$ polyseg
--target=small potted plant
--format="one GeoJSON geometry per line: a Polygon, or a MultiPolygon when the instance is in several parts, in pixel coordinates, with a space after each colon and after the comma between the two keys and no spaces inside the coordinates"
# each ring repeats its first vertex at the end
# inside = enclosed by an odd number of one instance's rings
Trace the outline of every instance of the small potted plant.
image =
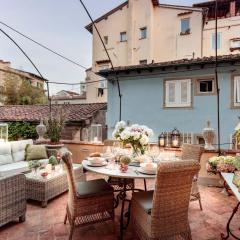
{"type": "Polygon", "coordinates": [[[56,157],[54,156],[50,156],[49,159],[48,163],[52,165],[52,170],[55,170],[55,166],[58,165],[59,162],[58,161],[56,157]]]}
{"type": "Polygon", "coordinates": [[[41,163],[37,160],[31,160],[33,161],[29,161],[28,164],[29,169],[34,171],[34,175],[37,175],[37,171],[39,167],[40,168],[41,167],[41,163]]]}
{"type": "Polygon", "coordinates": [[[131,159],[129,156],[123,155],[125,156],[121,156],[120,159],[120,171],[123,172],[127,172],[128,168],[129,163],[130,165],[131,159]]]}

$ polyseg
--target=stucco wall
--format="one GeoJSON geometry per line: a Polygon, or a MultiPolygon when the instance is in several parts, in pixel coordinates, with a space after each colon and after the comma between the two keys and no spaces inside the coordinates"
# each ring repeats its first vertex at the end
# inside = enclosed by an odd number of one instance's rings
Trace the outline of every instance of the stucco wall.
{"type": "MultiPolygon", "coordinates": [[[[222,37],[221,43],[221,47],[218,51],[219,56],[220,55],[224,55],[229,54],[231,53],[230,49],[230,39],[239,37],[240,20],[240,16],[235,16],[230,18],[220,19],[218,21],[218,32],[221,33],[222,37]]],[[[203,50],[204,56],[213,56],[215,55],[215,51],[212,47],[212,35],[215,31],[215,22],[216,21],[212,20],[206,23],[204,27],[203,36],[203,46],[204,46],[203,50]]],[[[234,54],[240,53],[239,49],[238,51],[231,52],[234,54]]]]}
{"type": "MultiPolygon", "coordinates": [[[[212,122],[212,125],[216,130],[217,126],[217,100],[216,95],[206,96],[193,96],[193,107],[184,109],[180,108],[168,109],[163,108],[164,99],[163,92],[163,83],[165,78],[179,78],[183,77],[187,78],[207,76],[214,74],[214,69],[209,69],[207,70],[199,70],[181,73],[152,75],[142,72],[141,75],[147,74],[149,76],[141,76],[133,77],[121,78],[120,84],[122,93],[122,120],[129,121],[133,123],[145,124],[153,129],[155,133],[155,135],[152,141],[156,141],[160,132],[165,131],[171,131],[176,126],[180,131],[185,132],[201,133],[208,119],[212,122]]],[[[233,132],[238,121],[238,117],[240,113],[240,109],[231,109],[231,70],[236,69],[236,67],[232,67],[231,69],[220,69],[219,77],[220,95],[221,129],[221,143],[229,143],[230,134],[233,132]]],[[[118,120],[119,112],[119,99],[117,93],[117,85],[109,82],[108,85],[108,92],[109,96],[108,103],[107,121],[108,125],[108,137],[110,138],[115,124],[118,120]]],[[[192,89],[194,87],[192,83],[192,89]]]]}

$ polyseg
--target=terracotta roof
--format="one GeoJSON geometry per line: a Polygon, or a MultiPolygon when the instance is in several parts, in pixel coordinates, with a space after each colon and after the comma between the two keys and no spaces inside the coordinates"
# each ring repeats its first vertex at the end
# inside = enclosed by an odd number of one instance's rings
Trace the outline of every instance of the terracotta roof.
{"type": "MultiPolygon", "coordinates": [[[[213,1],[207,1],[194,4],[193,3],[193,7],[207,7],[213,5],[215,5],[216,0],[215,2],[215,0],[213,1]]],[[[233,0],[218,0],[218,2],[219,4],[224,3],[229,3],[233,0]]]]}
{"type": "MultiPolygon", "coordinates": [[[[132,69],[132,71],[137,70],[148,70],[161,67],[176,67],[185,66],[198,65],[202,65],[212,63],[216,62],[215,61],[215,56],[210,56],[212,57],[207,57],[191,59],[183,59],[171,61],[155,63],[148,64],[134,65],[129,66],[115,67],[114,70],[115,71],[119,72],[128,71],[128,74],[132,69]]],[[[229,54],[231,55],[226,55],[218,56],[218,62],[220,63],[229,62],[240,61],[240,54],[229,54]]],[[[112,73],[114,71],[110,69],[103,69],[105,70],[101,70],[98,74],[105,77],[112,73]]]]}
{"type": "MultiPolygon", "coordinates": [[[[11,105],[9,106],[0,106],[0,121],[32,121],[30,122],[38,121],[42,118],[47,118],[49,115],[49,106],[47,105],[11,105]]],[[[107,105],[106,103],[94,103],[90,104],[78,104],[56,105],[52,105],[52,112],[55,113],[59,106],[63,107],[68,112],[68,116],[67,121],[76,122],[86,119],[91,118],[96,113],[100,110],[105,109],[106,109],[107,105]]]]}

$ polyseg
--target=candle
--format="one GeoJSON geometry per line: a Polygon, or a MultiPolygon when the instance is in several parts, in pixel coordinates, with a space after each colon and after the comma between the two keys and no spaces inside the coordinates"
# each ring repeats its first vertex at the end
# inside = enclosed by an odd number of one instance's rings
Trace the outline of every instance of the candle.
{"type": "Polygon", "coordinates": [[[178,141],[179,140],[175,139],[172,141],[173,146],[176,147],[178,146],[178,141]]]}
{"type": "Polygon", "coordinates": [[[95,143],[98,142],[98,138],[96,137],[94,137],[94,141],[95,143]]]}
{"type": "Polygon", "coordinates": [[[109,145],[106,150],[107,155],[108,154],[111,154],[111,149],[109,145]]]}
{"type": "Polygon", "coordinates": [[[52,165],[51,164],[47,164],[45,168],[46,171],[50,174],[52,171],[52,165]]]}
{"type": "Polygon", "coordinates": [[[162,146],[162,148],[165,144],[165,143],[164,139],[160,139],[160,146],[162,146]]]}

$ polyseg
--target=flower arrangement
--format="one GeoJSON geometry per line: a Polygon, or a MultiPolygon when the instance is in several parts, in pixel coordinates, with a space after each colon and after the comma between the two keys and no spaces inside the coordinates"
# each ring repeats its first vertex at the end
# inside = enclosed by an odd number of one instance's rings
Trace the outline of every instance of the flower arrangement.
{"type": "Polygon", "coordinates": [[[145,152],[148,146],[150,137],[154,134],[153,133],[152,129],[151,129],[146,126],[142,125],[134,124],[131,126],[127,126],[127,124],[123,121],[121,121],[116,124],[115,129],[113,132],[113,137],[123,143],[123,145],[130,144],[132,147],[135,154],[138,155],[139,153],[143,155],[145,152]]]}

